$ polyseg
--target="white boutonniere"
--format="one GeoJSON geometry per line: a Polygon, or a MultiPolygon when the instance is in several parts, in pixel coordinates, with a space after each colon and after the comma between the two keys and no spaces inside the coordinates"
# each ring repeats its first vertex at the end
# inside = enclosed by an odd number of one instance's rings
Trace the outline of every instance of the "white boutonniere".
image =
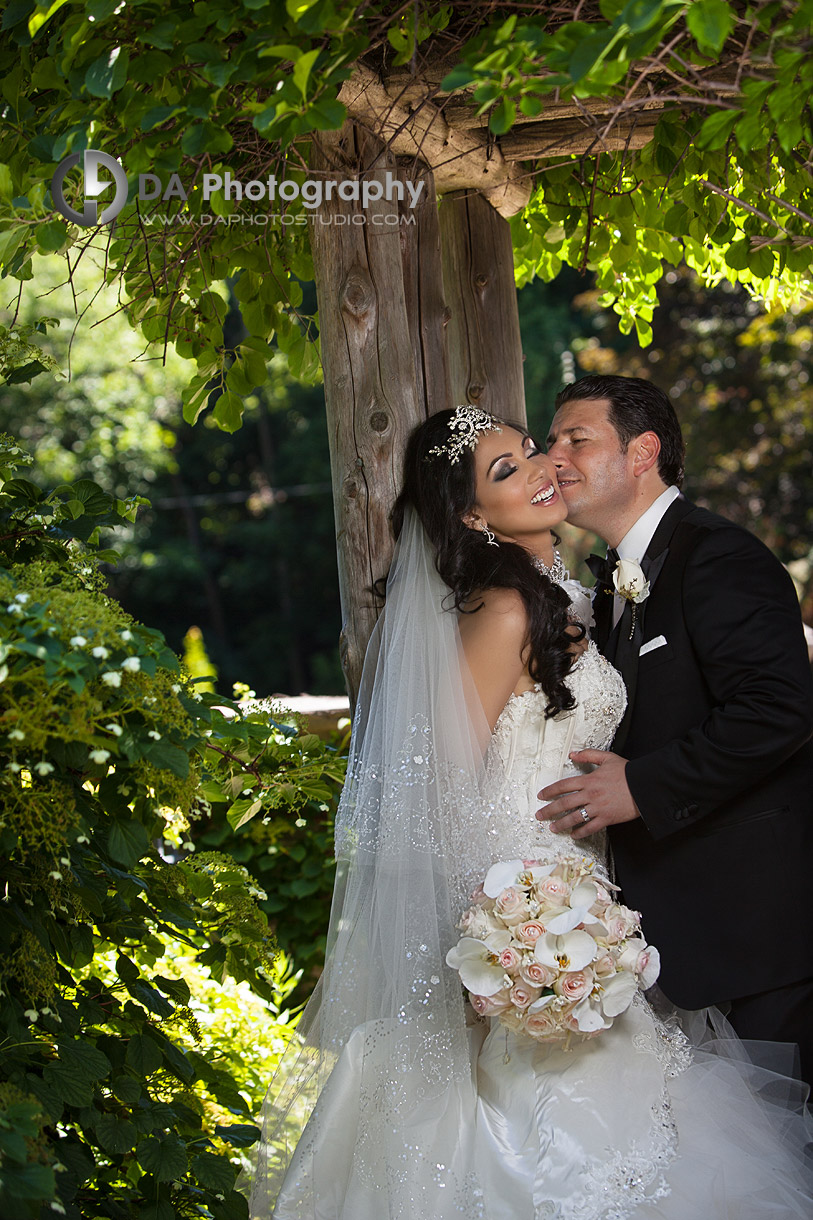
{"type": "Polygon", "coordinates": [[[619,558],[615,566],[612,578],[615,592],[632,605],[632,616],[628,639],[632,640],[636,624],[637,606],[648,598],[650,591],[650,584],[644,574],[641,566],[636,560],[619,558]]]}
{"type": "Polygon", "coordinates": [[[635,560],[619,558],[612,575],[613,583],[616,593],[624,599],[635,604],[640,604],[649,596],[650,586],[639,563],[635,560]]]}

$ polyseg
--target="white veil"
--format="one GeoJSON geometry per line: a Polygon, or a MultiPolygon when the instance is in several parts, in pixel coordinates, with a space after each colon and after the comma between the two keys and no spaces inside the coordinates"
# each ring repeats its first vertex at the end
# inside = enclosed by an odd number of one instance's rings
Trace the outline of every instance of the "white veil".
{"type": "Polygon", "coordinates": [[[433,550],[414,511],[408,508],[387,584],[386,605],[367,650],[346,782],[336,822],[337,879],[331,913],[325,970],[269,1090],[251,1193],[251,1216],[261,1220],[355,1219],[368,1213],[407,1220],[432,1213],[432,1200],[423,1196],[427,1183],[455,1200],[468,1220],[484,1215],[484,1202],[466,1142],[450,1135],[471,1123],[474,1095],[463,995],[458,975],[444,964],[446,953],[459,937],[454,925],[494,857],[490,842],[500,820],[485,796],[484,762],[490,731],[464,662],[451,594],[435,569],[433,550]]]}

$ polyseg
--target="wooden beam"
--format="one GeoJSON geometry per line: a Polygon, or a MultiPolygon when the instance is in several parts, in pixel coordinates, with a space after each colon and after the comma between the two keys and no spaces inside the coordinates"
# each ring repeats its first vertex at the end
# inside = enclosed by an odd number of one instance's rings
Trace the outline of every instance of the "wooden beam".
{"type": "MultiPolygon", "coordinates": [[[[379,609],[371,585],[387,571],[393,547],[388,517],[400,478],[401,456],[407,435],[422,417],[422,404],[417,389],[405,299],[398,204],[383,198],[362,208],[358,202],[332,198],[323,202],[312,222],[311,238],[317,294],[334,501],[343,624],[339,650],[352,703],[357,694],[366,646],[379,609]]],[[[349,177],[361,167],[373,167],[363,176],[384,181],[384,172],[396,170],[393,154],[382,154],[380,143],[348,122],[341,133],[322,133],[312,146],[311,169],[316,173],[341,171],[349,177]]]]}
{"type": "Polygon", "coordinates": [[[621,151],[642,148],[652,140],[655,124],[660,116],[658,112],[645,111],[615,122],[608,131],[600,119],[593,125],[566,120],[541,124],[520,124],[501,138],[501,150],[506,162],[538,160],[573,154],[592,155],[606,151],[621,151]]]}
{"type": "Polygon", "coordinates": [[[340,89],[339,98],[352,118],[386,143],[396,155],[416,158],[432,168],[437,193],[458,190],[475,190],[480,192],[501,215],[508,217],[521,211],[529,200],[532,187],[531,179],[517,166],[506,161],[495,142],[481,134],[473,134],[451,128],[438,107],[427,101],[412,109],[394,101],[374,72],[359,64],[353,75],[340,89]]]}
{"type": "Polygon", "coordinates": [[[450,314],[447,334],[453,403],[470,402],[503,417],[525,424],[526,418],[521,344],[510,227],[478,194],[463,192],[444,196],[440,208],[444,288],[450,314]]]}

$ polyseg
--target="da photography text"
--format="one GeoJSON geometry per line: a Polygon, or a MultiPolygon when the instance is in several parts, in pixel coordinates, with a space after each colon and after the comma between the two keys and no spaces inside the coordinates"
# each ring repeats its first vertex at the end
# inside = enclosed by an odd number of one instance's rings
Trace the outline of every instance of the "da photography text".
{"type": "MultiPolygon", "coordinates": [[[[413,210],[423,194],[424,181],[401,180],[388,170],[382,178],[304,179],[278,179],[273,173],[265,179],[240,180],[226,170],[222,173],[204,173],[201,185],[193,188],[194,193],[200,190],[204,204],[219,194],[226,201],[260,203],[291,203],[299,201],[311,215],[325,202],[335,199],[359,202],[363,210],[380,201],[404,203],[413,210]]],[[[109,154],[92,149],[66,157],[58,166],[50,184],[55,207],[64,218],[75,224],[86,227],[112,223],[131,197],[131,188],[121,162],[109,154]],[[81,164],[83,173],[83,211],[79,212],[66,201],[64,187],[65,177],[81,164]],[[115,187],[114,199],[100,210],[97,198],[115,187]],[[103,170],[109,178],[100,176],[103,170]]],[[[136,197],[139,201],[168,203],[175,200],[187,203],[189,195],[179,175],[172,173],[166,185],[156,173],[139,174],[136,197]]],[[[260,224],[283,222],[282,217],[264,212],[260,224]]],[[[159,223],[184,223],[174,216],[160,216],[159,223]]],[[[352,223],[366,223],[364,217],[352,223]]],[[[238,223],[256,223],[250,219],[238,223]]],[[[229,223],[232,217],[220,218],[229,223]]]]}

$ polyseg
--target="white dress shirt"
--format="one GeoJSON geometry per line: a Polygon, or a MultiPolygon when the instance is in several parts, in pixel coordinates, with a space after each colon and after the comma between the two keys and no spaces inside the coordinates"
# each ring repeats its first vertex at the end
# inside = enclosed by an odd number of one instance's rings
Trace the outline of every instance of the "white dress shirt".
{"type": "MultiPolygon", "coordinates": [[[[667,488],[641,515],[622,539],[616,548],[619,558],[641,562],[656,530],[668,508],[681,493],[677,486],[672,485],[667,488]]],[[[615,592],[613,606],[613,627],[617,624],[623,613],[625,601],[619,594],[615,592]]]]}

